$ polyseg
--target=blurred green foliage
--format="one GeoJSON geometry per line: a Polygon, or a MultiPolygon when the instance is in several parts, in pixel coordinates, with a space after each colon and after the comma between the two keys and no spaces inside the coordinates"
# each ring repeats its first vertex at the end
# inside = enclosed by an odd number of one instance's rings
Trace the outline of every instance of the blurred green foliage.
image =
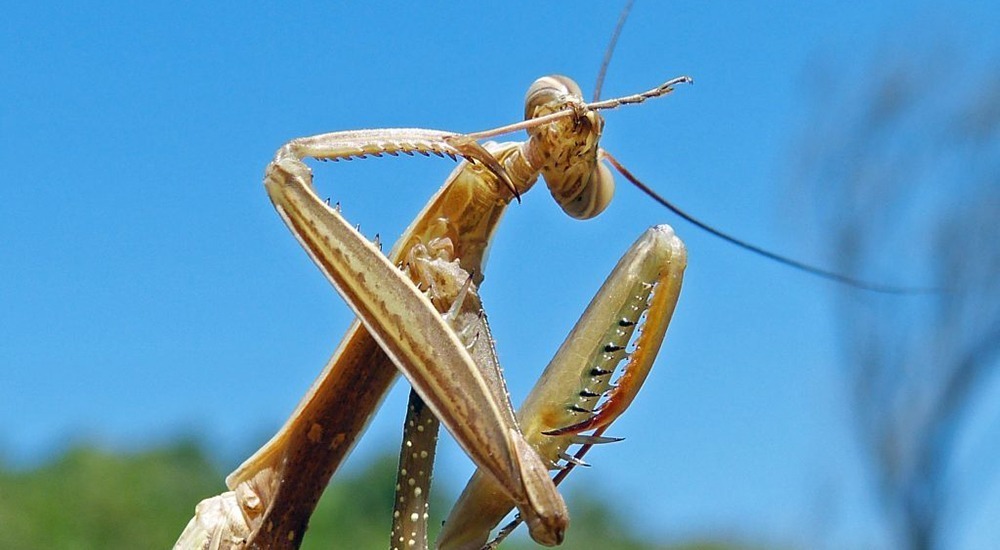
{"type": "MultiPolygon", "coordinates": [[[[133,549],[170,548],[192,515],[197,501],[224,491],[223,475],[196,443],[182,442],[165,448],[127,455],[106,452],[90,446],[76,447],[49,464],[30,471],[9,471],[0,467],[0,550],[50,549],[133,549]]],[[[354,475],[338,476],[326,491],[314,515],[302,548],[309,549],[378,549],[387,547],[395,474],[395,453],[371,462],[365,470],[354,475]]],[[[709,543],[661,544],[634,536],[626,523],[602,502],[579,494],[568,497],[573,520],[564,548],[624,550],[647,549],[722,550],[736,546],[709,543]]],[[[502,545],[504,549],[538,548],[521,533],[502,545]]],[[[439,515],[447,512],[446,504],[436,501],[432,506],[439,515]]],[[[440,527],[440,516],[431,525],[440,527]]]]}
{"type": "Polygon", "coordinates": [[[167,448],[125,456],[101,451],[92,447],[75,447],[50,464],[28,472],[0,472],[0,548],[8,550],[48,549],[110,549],[169,548],[193,513],[193,507],[202,497],[224,489],[222,478],[199,447],[191,443],[182,443],[167,448]]]}

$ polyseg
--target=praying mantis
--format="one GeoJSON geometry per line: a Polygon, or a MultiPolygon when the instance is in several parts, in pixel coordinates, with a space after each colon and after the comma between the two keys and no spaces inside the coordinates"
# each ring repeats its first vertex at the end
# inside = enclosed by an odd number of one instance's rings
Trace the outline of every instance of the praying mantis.
{"type": "Polygon", "coordinates": [[[573,218],[590,218],[604,210],[613,194],[613,179],[604,159],[628,175],[597,143],[604,123],[597,111],[666,95],[689,77],[676,78],[642,94],[586,104],[579,87],[565,76],[539,78],[527,92],[525,122],[471,135],[422,129],[384,129],[338,132],[293,140],[280,149],[266,171],[265,187],[281,218],[359,318],[282,430],[226,479],[231,491],[201,502],[176,548],[297,547],[323,488],[354,443],[399,370],[413,386],[404,439],[392,547],[426,547],[426,503],[437,420],[444,424],[480,469],[469,484],[439,540],[440,548],[480,548],[493,528],[516,505],[534,540],[547,546],[561,543],[569,515],[548,471],[560,465],[566,473],[581,459],[567,454],[568,447],[611,441],[599,434],[628,407],[650,370],[678,298],[687,254],[669,226],[651,227],[626,253],[553,360],[515,419],[478,293],[486,249],[506,206],[526,193],[542,175],[558,204],[573,218]],[[387,256],[312,191],[312,172],[302,159],[330,160],[401,153],[437,154],[465,158],[387,256]],[[480,140],[524,129],[529,133],[527,142],[478,144],[480,140]],[[624,363],[615,386],[610,383],[620,363],[624,363]]]}
{"type": "MultiPolygon", "coordinates": [[[[551,547],[562,542],[570,518],[555,485],[573,469],[592,445],[616,441],[601,434],[631,403],[653,365],[678,299],[686,261],[685,247],[668,226],[650,227],[625,253],[515,416],[479,294],[487,249],[506,207],[529,191],[541,175],[559,206],[572,218],[587,219],[602,213],[612,198],[615,181],[605,161],[635,183],[639,182],[598,144],[604,122],[598,112],[663,96],[691,78],[675,78],[643,93],[585,104],[578,84],[557,74],[536,80],[527,91],[524,122],[468,134],[414,128],[343,131],[292,140],[279,149],[265,173],[265,188],[282,220],[358,317],[335,353],[279,433],[225,479],[230,491],[202,501],[174,548],[298,548],[314,507],[332,474],[346,457],[400,371],[412,386],[404,432],[390,546],[394,548],[427,548],[427,502],[439,421],[479,467],[450,515],[436,545],[440,548],[473,549],[485,546],[492,529],[516,506],[534,541],[551,547]],[[303,160],[340,160],[404,153],[464,158],[388,254],[383,256],[380,243],[369,241],[312,189],[312,172],[303,160]],[[496,143],[479,141],[524,129],[530,138],[524,142],[496,143]],[[574,456],[567,453],[572,444],[581,446],[574,456]]],[[[495,547],[516,521],[488,546],[495,547]]]]}
{"type": "MultiPolygon", "coordinates": [[[[426,547],[426,497],[438,417],[480,468],[446,523],[439,547],[481,548],[492,528],[512,507],[517,507],[535,539],[544,544],[558,543],[568,527],[565,508],[547,473],[558,460],[567,463],[560,476],[580,460],[566,451],[567,445],[608,442],[600,433],[634,397],[657,351],[678,294],[685,262],[683,244],[665,227],[652,228],[627,254],[593,302],[516,417],[509,406],[479,294],[486,248],[507,205],[526,195],[540,173],[561,207],[574,217],[597,216],[610,198],[610,174],[601,162],[616,163],[596,144],[603,123],[597,113],[603,106],[583,103],[577,87],[563,78],[546,77],[529,89],[525,123],[472,134],[406,129],[339,132],[291,141],[281,148],[266,171],[265,184],[280,216],[360,317],[279,434],[226,479],[231,491],[203,501],[178,543],[180,548],[298,547],[322,489],[350,451],[400,369],[417,391],[408,408],[391,547],[426,547]],[[304,157],[325,160],[399,153],[445,154],[466,158],[386,257],[314,193],[304,157]],[[602,386],[616,376],[591,360],[607,355],[614,367],[631,351],[615,393],[602,386]],[[527,143],[480,144],[481,140],[523,129],[530,133],[527,143]],[[645,318],[620,314],[620,310],[649,306],[645,318]],[[632,277],[641,267],[650,258],[654,275],[632,277]],[[637,338],[633,329],[641,323],[644,331],[637,338]],[[609,334],[625,343],[610,343],[609,334]],[[639,295],[639,300],[614,302],[639,295]]],[[[664,95],[682,79],[631,98],[664,95]]]]}

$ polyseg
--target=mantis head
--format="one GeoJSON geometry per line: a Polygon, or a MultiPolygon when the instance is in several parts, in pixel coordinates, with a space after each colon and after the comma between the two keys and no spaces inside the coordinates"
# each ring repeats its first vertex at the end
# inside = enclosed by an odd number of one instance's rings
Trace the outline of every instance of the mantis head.
{"type": "Polygon", "coordinates": [[[575,115],[527,129],[532,145],[532,164],[538,166],[554,199],[567,214],[576,219],[589,219],[601,213],[611,201],[614,193],[614,179],[609,169],[598,161],[598,143],[604,122],[596,110],[587,108],[579,85],[569,78],[561,75],[551,75],[536,80],[528,90],[525,101],[525,119],[536,118],[569,108],[575,111],[575,115]]]}

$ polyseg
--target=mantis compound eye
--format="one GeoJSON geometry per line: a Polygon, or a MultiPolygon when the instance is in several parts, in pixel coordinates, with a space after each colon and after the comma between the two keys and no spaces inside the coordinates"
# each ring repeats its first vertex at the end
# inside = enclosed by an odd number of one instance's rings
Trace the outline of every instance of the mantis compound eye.
{"type": "Polygon", "coordinates": [[[550,75],[538,79],[530,86],[525,98],[525,120],[551,113],[561,109],[567,104],[567,100],[570,96],[576,100],[582,102],[582,91],[578,84],[570,78],[560,75],[550,75]]]}
{"type": "Polygon", "coordinates": [[[613,198],[615,187],[613,175],[607,166],[602,163],[597,162],[593,169],[586,177],[579,189],[579,193],[572,197],[563,197],[556,195],[555,190],[550,187],[554,196],[561,207],[569,216],[578,219],[590,219],[600,214],[606,208],[613,198]]]}

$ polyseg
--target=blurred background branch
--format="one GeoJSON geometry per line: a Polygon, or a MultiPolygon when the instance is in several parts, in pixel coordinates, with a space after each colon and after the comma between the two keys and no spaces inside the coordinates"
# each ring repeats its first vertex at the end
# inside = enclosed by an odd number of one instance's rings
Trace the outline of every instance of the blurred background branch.
{"type": "Polygon", "coordinates": [[[839,288],[837,310],[845,379],[851,396],[851,411],[881,505],[901,548],[928,549],[947,546],[949,529],[961,529],[962,513],[976,506],[975,492],[995,484],[994,460],[983,460],[983,448],[1000,440],[996,423],[983,433],[972,429],[985,416],[984,398],[1000,363],[1000,82],[996,56],[981,65],[948,47],[914,51],[912,47],[883,53],[861,74],[846,74],[822,63],[812,76],[813,111],[797,142],[793,177],[812,198],[828,260],[839,271],[871,279],[940,289],[932,294],[894,298],[839,288]]]}

